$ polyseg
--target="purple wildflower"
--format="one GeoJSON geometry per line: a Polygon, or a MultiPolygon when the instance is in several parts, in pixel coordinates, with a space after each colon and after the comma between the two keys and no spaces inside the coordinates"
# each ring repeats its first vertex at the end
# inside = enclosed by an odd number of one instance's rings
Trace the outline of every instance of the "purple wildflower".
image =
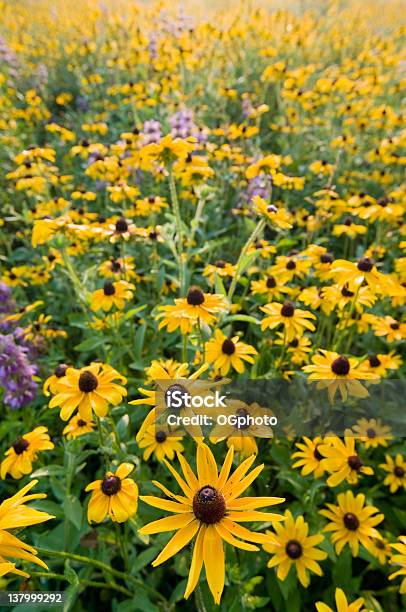
{"type": "Polygon", "coordinates": [[[6,335],[0,335],[0,385],[4,390],[3,402],[12,409],[22,408],[28,404],[35,398],[37,390],[37,385],[33,378],[36,373],[36,367],[29,362],[27,355],[28,350],[27,347],[18,345],[13,335],[10,334],[6,335]]]}

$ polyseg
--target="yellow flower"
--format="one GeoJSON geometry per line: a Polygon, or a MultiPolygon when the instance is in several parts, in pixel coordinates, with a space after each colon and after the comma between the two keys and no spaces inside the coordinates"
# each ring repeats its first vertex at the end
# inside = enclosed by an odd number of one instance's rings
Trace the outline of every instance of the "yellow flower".
{"type": "Polygon", "coordinates": [[[323,475],[325,471],[321,464],[323,457],[319,451],[319,447],[323,440],[320,436],[317,436],[313,439],[303,436],[303,443],[296,442],[296,446],[299,450],[292,454],[292,459],[298,458],[298,461],[292,464],[292,467],[297,468],[301,467],[301,475],[306,476],[312,473],[315,478],[319,478],[323,475]]]}
{"type": "Polygon", "coordinates": [[[219,473],[211,450],[204,443],[197,446],[197,477],[182,455],[177,454],[183,473],[183,477],[165,460],[166,465],[182,490],[183,496],[172,494],[158,482],[154,482],[166,495],[171,496],[170,500],[152,496],[141,496],[143,501],[154,507],[171,512],[174,516],[162,518],[147,525],[140,529],[141,534],[146,535],[177,530],[175,534],[152,564],[155,568],[177,553],[196,536],[190,568],[189,576],[184,595],[187,599],[196,587],[203,565],[205,566],[207,581],[216,603],[220,602],[225,580],[225,559],[223,541],[244,550],[258,551],[258,547],[248,542],[263,544],[272,541],[272,536],[250,531],[239,524],[240,522],[257,521],[280,522],[284,517],[278,514],[260,512],[256,509],[284,502],[283,498],[267,497],[240,497],[264,468],[263,464],[246,474],[255,459],[254,455],[248,458],[230,475],[234,453],[233,446],[229,450],[219,473]]]}
{"type": "Polygon", "coordinates": [[[390,427],[382,424],[380,420],[372,419],[368,420],[364,418],[360,418],[352,428],[355,437],[364,443],[365,448],[375,448],[379,446],[387,446],[388,442],[393,439],[390,427]]]}
{"type": "Polygon", "coordinates": [[[396,284],[391,278],[379,272],[376,267],[373,260],[367,257],[363,257],[355,263],[341,259],[336,260],[331,264],[330,276],[338,283],[348,286],[350,291],[356,292],[365,281],[374,292],[385,295],[391,295],[396,284]]]}
{"type": "Polygon", "coordinates": [[[273,543],[263,545],[264,550],[274,556],[268,561],[268,568],[277,567],[277,576],[279,580],[284,581],[293,565],[295,567],[300,583],[305,587],[309,586],[310,580],[308,570],[321,576],[323,572],[317,561],[327,559],[327,553],[316,547],[324,540],[324,536],[320,534],[308,536],[309,527],[302,516],[294,518],[289,510],[285,510],[286,521],[282,524],[276,524],[274,528],[276,532],[273,543]]]}
{"type": "Polygon", "coordinates": [[[359,551],[359,544],[362,544],[367,550],[371,550],[372,544],[372,538],[380,538],[379,532],[374,527],[384,519],[384,514],[377,514],[378,509],[372,506],[365,506],[365,495],[360,493],[355,497],[352,491],[349,490],[338,495],[337,500],[338,505],[331,504],[327,504],[327,509],[320,510],[320,514],[328,518],[330,522],[323,530],[333,532],[331,539],[335,546],[337,554],[340,554],[346,544],[350,547],[353,556],[357,556],[359,551]]]}
{"type": "Polygon", "coordinates": [[[315,332],[315,326],[307,319],[316,319],[316,316],[312,313],[295,307],[291,301],[286,301],[282,304],[274,302],[259,308],[268,315],[261,321],[261,330],[277,328],[281,323],[284,327],[284,335],[286,342],[290,342],[296,337],[302,337],[305,328],[315,332]]]}
{"type": "Polygon", "coordinates": [[[344,401],[346,400],[348,395],[364,398],[368,396],[368,392],[357,379],[366,380],[377,380],[379,377],[373,373],[361,371],[359,367],[358,360],[354,358],[348,358],[333,351],[328,351],[323,349],[319,349],[318,353],[312,356],[313,365],[304,366],[302,369],[305,373],[310,373],[309,380],[318,380],[317,389],[322,389],[327,388],[330,401],[333,401],[337,390],[339,390],[344,401]]]}
{"type": "Polygon", "coordinates": [[[257,350],[253,347],[240,341],[240,337],[236,336],[229,338],[223,334],[222,330],[216,329],[214,334],[214,338],[205,343],[205,358],[208,363],[213,363],[214,369],[223,376],[229,372],[230,368],[234,368],[239,373],[243,373],[245,369],[243,361],[253,364],[255,360],[253,356],[257,354],[257,350]]]}
{"type": "Polygon", "coordinates": [[[267,300],[279,299],[282,297],[282,293],[289,293],[290,289],[287,287],[275,277],[270,275],[262,279],[251,282],[251,290],[253,295],[266,295],[267,300]]]}
{"type": "Polygon", "coordinates": [[[39,511],[33,508],[27,507],[24,504],[34,499],[43,499],[47,496],[44,494],[34,494],[26,495],[38,482],[38,480],[33,480],[13,496],[4,500],[0,505],[0,577],[9,572],[11,572],[29,579],[29,574],[23,571],[16,569],[15,564],[7,559],[20,559],[32,562],[48,570],[47,566],[43,561],[37,557],[37,551],[32,547],[7,531],[10,530],[19,530],[27,526],[42,523],[55,517],[45,512],[39,511]]]}
{"type": "MultiPolygon", "coordinates": [[[[353,603],[349,604],[345,595],[342,589],[336,588],[335,594],[336,612],[363,612],[367,612],[365,608],[363,609],[364,602],[364,598],[359,598],[355,601],[353,603]]],[[[332,608],[322,602],[316,602],[316,608],[317,612],[335,612],[332,608]]]]}
{"type": "Polygon", "coordinates": [[[400,342],[406,338],[406,323],[400,322],[388,315],[381,318],[377,317],[372,323],[372,328],[376,337],[385,337],[388,342],[400,342]]]}
{"type": "Polygon", "coordinates": [[[132,299],[133,293],[134,285],[123,280],[118,280],[120,281],[112,282],[108,281],[104,283],[104,287],[93,292],[91,300],[91,307],[93,311],[96,311],[102,309],[107,312],[114,306],[120,310],[125,307],[125,302],[132,299]]]}
{"type": "Polygon", "coordinates": [[[127,394],[127,389],[113,381],[118,380],[125,384],[127,379],[120,374],[108,364],[94,363],[78,370],[70,367],[66,370],[65,376],[61,378],[58,384],[57,394],[52,398],[49,404],[50,409],[57,406],[61,407],[60,417],[64,421],[68,420],[74,411],[78,409],[80,418],[86,422],[91,422],[93,410],[98,417],[104,417],[107,413],[109,404],[118,405],[127,394]]]}
{"type": "Polygon", "coordinates": [[[374,373],[381,377],[387,376],[389,370],[395,370],[399,368],[402,363],[402,359],[392,351],[387,354],[373,354],[369,355],[367,359],[360,364],[359,369],[369,371],[374,373]]]}
{"type": "Polygon", "coordinates": [[[355,446],[355,438],[347,435],[342,440],[337,436],[330,436],[330,434],[318,448],[320,454],[325,458],[321,460],[321,467],[331,474],[327,480],[327,485],[331,487],[336,487],[345,480],[350,484],[357,484],[360,474],[373,475],[372,468],[365,466],[357,453],[355,446]]]}
{"type": "Polygon", "coordinates": [[[391,547],[395,550],[401,554],[396,554],[391,557],[390,562],[392,564],[400,565],[402,568],[389,576],[390,581],[399,576],[405,576],[402,581],[400,587],[400,593],[402,594],[406,593],[406,536],[399,536],[400,543],[391,544],[391,547]]]}
{"type": "Polygon", "coordinates": [[[394,460],[390,455],[385,455],[386,464],[385,463],[378,466],[385,470],[388,474],[384,480],[384,484],[390,487],[390,492],[394,493],[401,487],[406,490],[406,462],[400,454],[397,454],[394,460]]]}
{"type": "Polygon", "coordinates": [[[36,460],[38,451],[54,449],[54,445],[51,441],[46,427],[41,426],[36,428],[32,431],[17,438],[11,447],[6,451],[4,460],[2,461],[0,469],[0,476],[3,480],[8,473],[15,479],[19,479],[24,475],[32,473],[32,463],[36,460]]]}
{"type": "Polygon", "coordinates": [[[94,429],[95,424],[91,421],[87,422],[82,419],[77,415],[70,419],[68,425],[64,428],[63,433],[67,438],[68,440],[76,438],[88,433],[91,433],[94,429]]]}
{"type": "Polygon", "coordinates": [[[94,522],[99,523],[103,521],[107,514],[108,514],[112,521],[120,523],[126,521],[137,512],[138,502],[138,487],[134,480],[127,478],[135,467],[130,463],[122,463],[117,469],[115,473],[108,471],[105,475],[104,479],[95,481],[91,483],[86,487],[85,492],[92,491],[87,514],[89,523],[94,522]]]}
{"type": "Polygon", "coordinates": [[[141,449],[145,449],[143,455],[143,459],[147,462],[153,452],[156,459],[161,462],[166,456],[169,460],[173,460],[175,456],[175,452],[183,452],[184,448],[180,441],[182,438],[178,436],[168,436],[167,432],[159,428],[159,424],[157,422],[156,424],[148,427],[144,430],[142,436],[138,437],[138,445],[141,449]]]}
{"type": "Polygon", "coordinates": [[[247,456],[258,453],[258,448],[254,437],[267,438],[273,438],[273,431],[270,425],[266,423],[264,417],[268,417],[268,423],[272,412],[256,403],[248,404],[240,400],[227,400],[227,407],[219,409],[213,415],[221,415],[227,417],[227,421],[225,424],[216,422],[210,433],[210,442],[215,443],[222,441],[226,438],[228,447],[233,446],[235,451],[241,453],[242,456],[247,456]]]}
{"type": "Polygon", "coordinates": [[[367,230],[365,226],[352,223],[351,218],[342,224],[338,224],[333,227],[332,234],[334,236],[340,236],[344,235],[354,239],[361,235],[366,234],[367,230]]]}
{"type": "Polygon", "coordinates": [[[256,195],[252,200],[255,206],[257,212],[267,219],[271,221],[273,225],[281,229],[290,229],[293,227],[292,222],[292,217],[286,209],[278,207],[273,204],[269,204],[263,199],[260,196],[256,195]]]}
{"type": "Polygon", "coordinates": [[[382,565],[387,565],[388,559],[392,554],[391,550],[390,545],[386,539],[380,537],[372,540],[371,547],[370,551],[373,556],[377,558],[379,563],[382,565]]]}
{"type": "Polygon", "coordinates": [[[195,286],[191,286],[188,291],[186,298],[177,298],[174,305],[160,306],[159,309],[161,312],[157,315],[157,319],[161,319],[158,329],[166,327],[168,332],[172,332],[179,328],[182,334],[190,333],[197,322],[211,324],[215,321],[217,313],[224,312],[228,309],[228,307],[225,297],[219,294],[211,294],[203,293],[199,287],[195,286]]]}

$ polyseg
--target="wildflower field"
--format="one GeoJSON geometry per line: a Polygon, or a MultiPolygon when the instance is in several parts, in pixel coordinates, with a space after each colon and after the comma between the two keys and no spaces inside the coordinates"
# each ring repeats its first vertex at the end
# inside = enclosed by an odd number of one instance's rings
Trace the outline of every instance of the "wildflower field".
{"type": "Polygon", "coordinates": [[[0,0],[0,603],[10,610],[212,611],[238,612],[260,608],[277,612],[398,612],[406,609],[406,429],[405,406],[406,273],[404,72],[405,4],[396,0],[193,2],[0,0]]]}

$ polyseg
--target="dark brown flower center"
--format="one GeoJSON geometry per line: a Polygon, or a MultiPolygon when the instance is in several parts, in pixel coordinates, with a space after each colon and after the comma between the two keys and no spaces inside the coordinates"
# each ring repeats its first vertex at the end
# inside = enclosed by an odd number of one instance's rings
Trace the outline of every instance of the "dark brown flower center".
{"type": "MultiPolygon", "coordinates": [[[[165,399],[166,407],[174,411],[173,407],[169,405],[170,402],[168,401],[171,397],[173,393],[177,392],[181,394],[182,395],[187,395],[188,393],[187,389],[182,385],[178,383],[176,383],[167,388],[167,389],[165,393],[165,399]]],[[[175,409],[178,411],[185,407],[181,405],[181,406],[175,409]]]]}
{"type": "Polygon", "coordinates": [[[232,340],[228,338],[226,339],[225,339],[222,345],[222,352],[227,355],[231,355],[234,353],[236,349],[234,344],[232,340]]]}
{"type": "Polygon", "coordinates": [[[394,330],[398,330],[399,328],[399,323],[395,322],[396,323],[392,323],[390,326],[391,329],[394,330]]]}
{"type": "Polygon", "coordinates": [[[396,466],[394,469],[394,475],[399,478],[403,478],[403,477],[405,474],[405,470],[400,466],[396,466]]]}
{"type": "Polygon", "coordinates": [[[121,488],[121,481],[119,477],[115,476],[110,476],[105,478],[102,482],[101,487],[102,491],[105,495],[110,496],[117,494],[121,488]]]}
{"type": "Polygon", "coordinates": [[[187,303],[190,305],[197,306],[203,304],[205,300],[204,295],[200,288],[196,286],[191,286],[187,294],[187,303]]]}
{"type": "Polygon", "coordinates": [[[359,521],[357,517],[352,513],[346,513],[343,518],[344,524],[347,529],[353,531],[357,530],[359,526],[359,521]]]}
{"type": "Polygon", "coordinates": [[[82,372],[79,378],[79,390],[85,393],[89,393],[95,390],[98,386],[98,380],[96,376],[90,371],[86,370],[87,371],[82,372]]]}
{"type": "Polygon", "coordinates": [[[294,348],[297,348],[299,344],[299,340],[296,338],[295,338],[290,342],[290,346],[294,348]]]}
{"type": "Polygon", "coordinates": [[[303,552],[302,545],[296,540],[289,540],[286,545],[285,547],[285,551],[289,558],[294,559],[294,560],[300,558],[303,552]]]}
{"type": "Polygon", "coordinates": [[[375,438],[377,434],[375,430],[371,428],[368,428],[366,432],[367,433],[367,437],[371,439],[375,438]]]}
{"type": "Polygon", "coordinates": [[[342,356],[339,356],[339,357],[335,359],[331,365],[331,369],[333,373],[339,376],[345,376],[349,373],[350,369],[350,365],[349,361],[346,357],[342,356]]]}
{"type": "Polygon", "coordinates": [[[271,205],[267,206],[267,212],[270,213],[276,213],[278,212],[278,208],[274,205],[271,205]]]}
{"type": "Polygon", "coordinates": [[[359,260],[357,266],[360,271],[366,272],[370,272],[374,266],[374,262],[368,257],[364,257],[359,260]]]}
{"type": "Polygon", "coordinates": [[[115,273],[119,272],[121,269],[121,265],[119,261],[115,260],[113,260],[110,265],[110,270],[115,273]]]}
{"type": "Polygon", "coordinates": [[[349,290],[347,285],[344,285],[341,290],[341,294],[345,297],[353,297],[355,293],[349,290]]]}
{"type": "Polygon", "coordinates": [[[379,356],[374,355],[370,355],[368,359],[371,367],[378,367],[380,364],[381,366],[381,362],[378,357],[379,356]]]}
{"type": "Polygon", "coordinates": [[[220,521],[226,515],[226,506],[224,498],[221,492],[209,485],[207,485],[200,489],[195,495],[193,501],[193,512],[198,520],[205,524],[214,524],[220,521]]]}
{"type": "Polygon", "coordinates": [[[378,539],[375,542],[376,549],[377,548],[381,550],[383,550],[385,549],[385,545],[383,541],[378,539]]]}
{"type": "Polygon", "coordinates": [[[285,317],[293,317],[295,309],[293,303],[289,301],[285,301],[281,309],[281,315],[285,317]]]}
{"type": "Polygon", "coordinates": [[[286,269],[290,270],[294,270],[296,268],[296,264],[294,260],[289,260],[286,265],[286,269]]]}
{"type": "Polygon", "coordinates": [[[358,455],[348,456],[348,464],[352,470],[356,471],[358,472],[361,468],[363,464],[361,460],[358,455]]]}
{"type": "Polygon", "coordinates": [[[122,217],[118,219],[115,226],[116,231],[120,233],[125,233],[128,229],[128,224],[124,217],[122,217]]]}
{"type": "Polygon", "coordinates": [[[77,422],[77,425],[80,427],[85,427],[87,424],[87,422],[81,419],[80,418],[77,422]]]}
{"type": "Polygon", "coordinates": [[[156,431],[155,436],[155,438],[158,443],[162,443],[166,441],[167,435],[164,431],[156,431]]]}
{"type": "Polygon", "coordinates": [[[54,373],[54,375],[58,378],[62,378],[65,374],[68,367],[68,365],[64,364],[60,364],[55,368],[54,373]]]}
{"type": "Polygon", "coordinates": [[[276,286],[276,280],[273,276],[269,276],[266,281],[266,287],[269,288],[275,288],[276,286]]]}
{"type": "Polygon", "coordinates": [[[236,428],[240,430],[248,429],[250,426],[249,421],[250,420],[246,418],[249,416],[249,412],[244,408],[240,408],[236,410],[236,416],[238,417],[242,417],[244,420],[244,422],[240,422],[235,425],[236,428]]]}
{"type": "Polygon", "coordinates": [[[110,296],[115,294],[115,288],[113,284],[113,283],[108,281],[104,283],[103,290],[105,296],[110,296]]]}
{"type": "Polygon", "coordinates": [[[12,446],[14,450],[17,455],[20,455],[28,448],[29,444],[28,440],[22,437],[19,437],[13,444],[12,446]]]}
{"type": "Polygon", "coordinates": [[[214,264],[215,267],[222,269],[226,267],[226,262],[223,260],[217,260],[214,264]]]}
{"type": "Polygon", "coordinates": [[[334,258],[332,254],[330,253],[325,253],[321,255],[320,259],[321,263],[332,263],[334,260],[334,258]]]}

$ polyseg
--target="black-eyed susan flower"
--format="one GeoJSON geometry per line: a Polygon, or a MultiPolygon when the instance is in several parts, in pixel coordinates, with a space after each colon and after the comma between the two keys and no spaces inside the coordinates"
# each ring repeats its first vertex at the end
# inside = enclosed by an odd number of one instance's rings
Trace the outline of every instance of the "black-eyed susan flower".
{"type": "MultiPolygon", "coordinates": [[[[318,448],[320,454],[325,458],[321,460],[321,467],[330,474],[327,480],[328,487],[336,487],[345,480],[350,484],[357,484],[360,474],[369,475],[373,475],[373,469],[364,465],[355,447],[355,438],[347,434],[342,441],[338,436],[330,435],[324,439],[324,443],[320,444],[318,448]]],[[[346,434],[352,433],[347,431],[346,434]]]]}
{"type": "Polygon", "coordinates": [[[94,422],[90,421],[87,422],[80,418],[80,415],[76,415],[70,419],[68,425],[64,428],[62,433],[66,436],[68,440],[74,439],[93,431],[95,426],[94,422]]]}
{"type": "Polygon", "coordinates": [[[273,438],[273,431],[270,425],[272,413],[269,409],[261,406],[256,402],[248,404],[240,400],[229,399],[226,408],[220,408],[213,413],[213,418],[221,415],[222,420],[216,419],[216,423],[210,433],[210,441],[216,443],[226,439],[228,447],[233,446],[235,451],[245,457],[253,454],[257,454],[258,450],[257,444],[255,438],[273,438]]]}
{"type": "MultiPolygon", "coordinates": [[[[286,350],[290,358],[291,363],[297,365],[301,365],[308,360],[308,356],[312,349],[312,343],[310,339],[306,336],[302,336],[299,338],[293,338],[289,343],[286,350]]],[[[284,334],[281,332],[277,332],[278,339],[274,341],[276,345],[285,346],[284,338],[284,334]]]]}
{"type": "Polygon", "coordinates": [[[258,195],[253,197],[252,201],[255,209],[259,214],[271,222],[271,224],[281,229],[291,229],[293,226],[292,221],[292,216],[286,209],[267,202],[258,195]]]}
{"type": "Polygon", "coordinates": [[[208,364],[212,364],[216,372],[223,376],[227,374],[232,367],[235,370],[239,373],[243,373],[245,369],[244,361],[251,364],[255,362],[254,355],[258,354],[255,348],[241,341],[238,336],[228,337],[220,330],[216,329],[213,336],[209,341],[205,343],[205,358],[208,364]]]}
{"type": "Polygon", "coordinates": [[[296,255],[289,256],[279,256],[276,258],[276,262],[270,269],[270,273],[279,279],[280,282],[285,283],[291,282],[295,278],[303,278],[308,272],[311,266],[311,260],[304,257],[303,258],[296,255]]]}
{"type": "Polygon", "coordinates": [[[132,300],[134,285],[123,280],[113,282],[109,281],[105,282],[102,289],[98,289],[92,293],[91,302],[91,307],[93,311],[97,311],[101,309],[107,312],[114,306],[121,311],[125,306],[126,301],[132,300]]]}
{"type": "Polygon", "coordinates": [[[172,332],[179,328],[183,334],[190,333],[195,325],[199,322],[203,323],[212,324],[216,321],[216,314],[227,311],[228,307],[225,297],[219,294],[210,294],[204,293],[198,286],[193,286],[189,288],[186,298],[177,298],[174,305],[167,305],[158,307],[161,312],[156,316],[160,320],[158,329],[166,327],[168,332],[172,332]]]}
{"type": "Polygon", "coordinates": [[[268,300],[279,299],[281,298],[283,293],[289,293],[291,290],[282,283],[278,278],[271,275],[269,275],[259,280],[255,280],[251,282],[251,291],[253,295],[264,295],[268,300]]]}
{"type": "Polygon", "coordinates": [[[342,399],[345,401],[348,395],[359,397],[368,397],[368,391],[358,380],[376,380],[380,377],[370,372],[360,371],[359,366],[359,361],[355,358],[348,358],[333,351],[328,351],[323,349],[319,349],[318,353],[312,356],[312,364],[302,367],[303,371],[310,374],[309,380],[318,381],[317,385],[317,389],[322,389],[327,388],[329,397],[332,402],[338,389],[340,391],[342,399]]]}
{"type": "Polygon", "coordinates": [[[99,417],[106,416],[108,409],[108,404],[118,405],[127,394],[126,388],[114,381],[126,384],[126,378],[121,375],[113,368],[106,364],[94,363],[80,369],[69,367],[64,375],[59,381],[56,395],[50,400],[49,407],[53,408],[57,406],[61,407],[60,418],[65,421],[69,419],[73,412],[78,409],[80,418],[87,422],[92,421],[92,410],[99,417]]]}
{"type": "Polygon", "coordinates": [[[384,316],[386,317],[376,317],[371,325],[375,335],[378,337],[385,338],[387,342],[400,342],[406,338],[406,323],[399,321],[389,315],[384,316]]]}
{"type": "Polygon", "coordinates": [[[173,461],[175,454],[183,452],[184,448],[181,442],[182,437],[172,435],[168,436],[168,432],[162,428],[160,428],[158,423],[146,428],[143,433],[138,439],[138,446],[142,449],[144,449],[143,458],[146,462],[154,453],[154,456],[159,462],[166,458],[173,461]]]}
{"type": "Polygon", "coordinates": [[[374,538],[371,543],[371,547],[369,551],[378,561],[382,565],[387,565],[388,559],[392,553],[391,549],[390,544],[387,539],[381,537],[378,538],[374,538]]]}
{"type": "Polygon", "coordinates": [[[399,368],[402,364],[402,360],[400,356],[396,355],[394,351],[389,352],[391,353],[385,354],[370,354],[360,365],[360,370],[370,371],[376,374],[380,377],[386,377],[390,370],[395,370],[399,368]]]}
{"type": "Polygon", "coordinates": [[[325,471],[321,464],[323,457],[320,453],[319,448],[320,444],[322,444],[323,440],[321,436],[317,436],[313,439],[303,436],[303,442],[297,442],[296,446],[299,450],[292,454],[292,459],[299,459],[292,464],[292,467],[297,468],[301,468],[301,473],[304,477],[312,473],[315,478],[320,478],[325,472],[325,471]]]}
{"type": "Polygon", "coordinates": [[[360,418],[351,428],[356,438],[360,441],[362,441],[366,449],[371,448],[375,448],[379,446],[387,446],[389,441],[393,439],[390,427],[382,424],[381,419],[372,419],[360,418]]]}
{"type": "Polygon", "coordinates": [[[48,377],[44,383],[43,388],[44,395],[49,396],[51,392],[52,394],[56,394],[58,390],[58,384],[60,380],[64,377],[69,366],[67,364],[61,363],[55,369],[53,374],[49,377],[48,377]]]}
{"type": "Polygon", "coordinates": [[[285,514],[286,519],[283,524],[275,524],[274,528],[276,533],[273,542],[263,545],[264,550],[272,555],[267,565],[271,568],[276,566],[278,579],[282,581],[285,580],[292,567],[295,567],[299,581],[305,587],[309,586],[310,582],[309,572],[313,572],[320,576],[323,572],[318,562],[327,558],[327,553],[316,547],[324,540],[324,536],[320,534],[308,536],[309,526],[304,520],[303,516],[294,517],[290,511],[286,509],[285,514]]]}
{"type": "Polygon", "coordinates": [[[103,479],[97,480],[87,485],[85,492],[92,491],[91,498],[89,502],[87,516],[89,522],[101,523],[108,514],[112,521],[120,523],[126,521],[137,512],[138,502],[138,487],[134,480],[128,477],[135,467],[130,463],[121,463],[115,472],[108,471],[103,479]]]}
{"type": "Polygon", "coordinates": [[[379,465],[387,474],[384,481],[384,485],[389,486],[391,493],[395,493],[400,488],[406,489],[406,462],[399,452],[394,458],[389,455],[385,455],[385,463],[379,465]]]}
{"type": "Polygon", "coordinates": [[[336,550],[339,555],[347,543],[350,548],[353,556],[358,556],[360,543],[369,551],[371,547],[371,542],[373,538],[379,538],[380,534],[375,528],[384,518],[384,514],[378,514],[378,509],[373,506],[369,506],[365,505],[365,495],[361,493],[355,496],[351,490],[341,493],[337,497],[337,505],[331,504],[327,504],[327,509],[323,509],[319,512],[330,521],[323,530],[327,532],[333,532],[331,538],[336,550]]]}
{"type": "Polygon", "coordinates": [[[25,506],[28,501],[46,498],[46,494],[39,493],[26,495],[38,482],[38,480],[33,480],[11,497],[4,500],[0,505],[0,577],[9,572],[11,572],[29,579],[29,574],[16,568],[15,564],[11,560],[15,559],[29,561],[42,567],[48,569],[47,565],[43,561],[37,557],[37,550],[21,540],[11,533],[10,530],[19,530],[27,526],[39,524],[54,518],[54,516],[42,511],[25,506]]]}
{"type": "Polygon", "coordinates": [[[5,452],[5,458],[2,462],[0,468],[0,476],[3,480],[8,473],[14,478],[18,479],[27,474],[32,473],[32,464],[37,458],[38,452],[53,449],[54,445],[51,441],[46,427],[41,426],[36,428],[32,431],[17,438],[11,447],[5,452]]]}
{"type": "Polygon", "coordinates": [[[331,267],[330,275],[337,283],[348,286],[349,290],[355,292],[365,281],[373,291],[382,294],[389,294],[392,286],[391,279],[378,271],[374,261],[367,257],[363,257],[355,263],[342,259],[338,259],[334,261],[331,267]]]}
{"type": "Polygon", "coordinates": [[[181,465],[183,477],[167,462],[165,463],[182,490],[182,496],[171,493],[158,482],[154,482],[166,495],[170,495],[170,500],[152,496],[141,496],[142,500],[152,506],[171,512],[173,516],[157,520],[141,528],[140,533],[144,535],[176,530],[176,533],[153,562],[154,568],[174,555],[196,537],[192,557],[189,576],[184,595],[187,599],[196,587],[204,563],[206,574],[206,578],[215,602],[220,602],[225,580],[225,563],[223,541],[242,549],[255,551],[259,548],[250,542],[262,544],[271,542],[274,536],[250,531],[238,523],[252,521],[265,521],[276,523],[285,518],[278,514],[260,512],[256,509],[284,502],[283,498],[267,497],[240,497],[260,473],[264,466],[259,466],[248,473],[255,457],[249,457],[230,475],[234,453],[233,446],[229,450],[219,473],[213,455],[208,446],[202,443],[197,446],[197,477],[182,455],[177,455],[181,465]]]}
{"type": "Polygon", "coordinates": [[[317,319],[313,313],[295,307],[291,301],[286,301],[282,304],[275,302],[266,305],[260,308],[267,316],[261,321],[261,330],[274,329],[283,324],[284,331],[284,335],[286,342],[290,342],[296,337],[300,338],[303,334],[304,330],[315,331],[315,325],[308,319],[317,319]]]}
{"type": "Polygon", "coordinates": [[[400,593],[402,594],[406,593],[406,536],[400,536],[398,543],[391,544],[391,547],[399,554],[395,554],[390,558],[390,563],[395,565],[399,565],[401,568],[389,576],[389,580],[393,580],[399,576],[405,576],[402,580],[400,587],[400,593]]]}
{"type": "Polygon", "coordinates": [[[336,587],[335,594],[335,598],[336,610],[335,610],[326,604],[322,602],[317,602],[315,604],[317,612],[368,612],[364,607],[363,608],[365,600],[361,597],[357,599],[352,603],[348,603],[347,597],[342,589],[336,587]]]}

